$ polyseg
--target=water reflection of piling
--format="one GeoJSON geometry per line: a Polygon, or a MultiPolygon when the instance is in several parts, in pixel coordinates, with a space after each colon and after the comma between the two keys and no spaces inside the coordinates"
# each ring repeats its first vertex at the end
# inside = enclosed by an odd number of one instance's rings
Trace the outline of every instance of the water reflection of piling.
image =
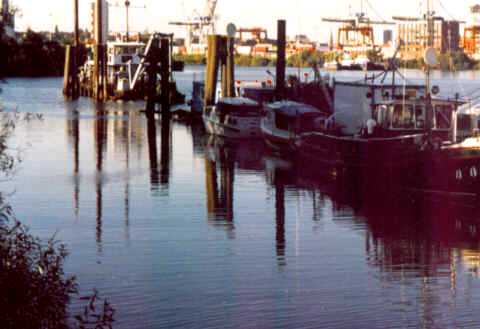
{"type": "Polygon", "coordinates": [[[225,150],[223,147],[219,147],[219,154],[217,154],[218,158],[214,159],[209,159],[208,156],[205,160],[207,203],[208,216],[214,225],[225,227],[229,231],[233,231],[234,227],[233,223],[234,219],[234,181],[235,169],[234,162],[229,160],[226,156],[225,150]],[[218,177],[218,168],[220,173],[220,177],[218,177]]]}
{"type": "Polygon", "coordinates": [[[78,216],[79,212],[79,204],[80,186],[79,177],[80,163],[79,165],[80,157],[80,140],[79,117],[79,113],[75,110],[72,117],[72,134],[74,141],[73,146],[74,144],[74,171],[75,183],[74,194],[75,206],[74,204],[75,211],[75,215],[78,216]]]}
{"type": "Polygon", "coordinates": [[[125,164],[126,168],[125,179],[124,202],[124,213],[125,233],[125,237],[128,242],[130,239],[129,224],[130,214],[130,156],[131,132],[130,128],[131,124],[130,113],[127,109],[124,114],[126,115],[127,119],[122,121],[124,122],[122,133],[122,140],[125,144],[125,164]]]}
{"type": "Polygon", "coordinates": [[[79,113],[77,109],[72,107],[73,108],[69,108],[69,112],[67,124],[68,126],[68,134],[71,146],[73,150],[73,168],[74,190],[73,201],[74,199],[74,208],[75,216],[78,217],[79,213],[79,206],[80,184],[80,178],[79,174],[80,170],[80,132],[79,113]]]}
{"type": "Polygon", "coordinates": [[[151,114],[147,114],[147,132],[149,153],[150,171],[150,181],[152,190],[156,190],[158,187],[160,182],[160,178],[158,164],[157,134],[156,123],[155,118],[153,113],[151,114]]]}
{"type": "Polygon", "coordinates": [[[162,115],[161,130],[161,143],[160,166],[160,182],[162,186],[168,188],[170,179],[171,165],[171,143],[172,141],[171,122],[169,117],[164,114],[162,115]]]}
{"type": "Polygon", "coordinates": [[[107,112],[105,111],[104,104],[98,102],[95,124],[95,135],[96,165],[97,172],[96,183],[96,237],[98,251],[102,252],[102,229],[103,207],[103,181],[102,174],[105,149],[107,145],[107,112]]]}
{"type": "Polygon", "coordinates": [[[276,221],[276,247],[277,259],[280,265],[286,265],[285,252],[286,248],[285,227],[285,186],[276,174],[275,181],[275,199],[276,221]]]}

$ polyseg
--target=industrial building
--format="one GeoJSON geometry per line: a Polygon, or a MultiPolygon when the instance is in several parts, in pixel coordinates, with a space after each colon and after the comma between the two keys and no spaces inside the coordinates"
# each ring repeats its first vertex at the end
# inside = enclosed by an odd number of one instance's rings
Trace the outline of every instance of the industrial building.
{"type": "MultiPolygon", "coordinates": [[[[403,43],[401,50],[403,58],[408,59],[413,59],[421,57],[428,46],[429,41],[428,32],[428,24],[425,19],[402,17],[393,17],[398,21],[397,28],[397,40],[403,43]]],[[[456,21],[448,21],[441,17],[434,17],[432,25],[432,47],[436,49],[439,54],[444,54],[450,51],[454,52],[460,50],[460,22],[456,21]]]]}
{"type": "Polygon", "coordinates": [[[480,5],[476,5],[471,7],[471,20],[468,26],[466,26],[464,30],[463,41],[463,46],[465,53],[477,60],[480,59],[480,5]]]}

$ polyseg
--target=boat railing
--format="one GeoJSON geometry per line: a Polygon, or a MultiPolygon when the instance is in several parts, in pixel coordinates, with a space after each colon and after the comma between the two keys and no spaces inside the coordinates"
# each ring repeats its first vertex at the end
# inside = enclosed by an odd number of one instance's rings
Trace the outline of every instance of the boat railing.
{"type": "Polygon", "coordinates": [[[353,135],[349,136],[338,136],[328,135],[323,132],[305,132],[298,137],[305,138],[318,136],[321,137],[327,136],[329,138],[341,141],[350,141],[355,138],[355,141],[364,143],[375,142],[386,141],[384,142],[412,139],[425,137],[426,133],[420,133],[414,134],[404,135],[393,137],[369,137],[367,138],[353,135]]]}

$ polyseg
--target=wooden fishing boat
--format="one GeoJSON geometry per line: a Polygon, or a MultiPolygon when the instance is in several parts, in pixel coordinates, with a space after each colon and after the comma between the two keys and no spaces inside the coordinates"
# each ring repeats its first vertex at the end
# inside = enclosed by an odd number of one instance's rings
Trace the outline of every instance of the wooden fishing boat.
{"type": "Polygon", "coordinates": [[[297,137],[295,144],[303,156],[313,156],[321,161],[352,166],[377,166],[381,165],[398,166],[407,166],[413,163],[418,156],[419,152],[426,148],[428,144],[435,145],[438,149],[445,143],[451,143],[457,140],[458,133],[456,117],[456,111],[462,103],[457,100],[441,99],[433,99],[429,101],[423,95],[424,89],[414,86],[405,93],[400,94],[391,99],[391,95],[384,94],[379,97],[386,100],[377,101],[376,90],[372,87],[368,93],[366,86],[355,86],[364,92],[357,93],[353,84],[340,93],[334,114],[327,119],[324,126],[320,129],[304,132],[297,137]],[[342,95],[346,92],[354,98],[348,99],[342,95]]]}

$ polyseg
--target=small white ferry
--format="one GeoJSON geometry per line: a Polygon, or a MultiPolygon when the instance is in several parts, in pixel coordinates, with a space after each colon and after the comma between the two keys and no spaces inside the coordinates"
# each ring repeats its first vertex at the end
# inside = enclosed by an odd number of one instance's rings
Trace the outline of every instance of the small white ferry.
{"type": "Polygon", "coordinates": [[[229,98],[220,98],[215,106],[205,108],[203,115],[203,119],[207,132],[213,135],[222,136],[228,138],[257,138],[261,136],[260,124],[262,116],[262,108],[260,104],[250,99],[241,97],[233,97],[229,98]]]}

